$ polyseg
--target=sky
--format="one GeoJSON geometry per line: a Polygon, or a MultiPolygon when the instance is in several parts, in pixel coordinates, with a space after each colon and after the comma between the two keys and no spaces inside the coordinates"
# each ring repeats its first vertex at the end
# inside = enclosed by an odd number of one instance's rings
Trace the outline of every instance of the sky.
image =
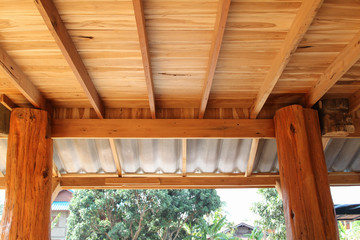
{"type": "MultiPolygon", "coordinates": [[[[228,221],[232,222],[235,224],[242,222],[252,225],[257,218],[257,217],[253,212],[252,214],[251,208],[254,202],[261,201],[261,196],[257,193],[257,189],[253,188],[242,188],[240,189],[217,189],[217,192],[221,199],[224,203],[223,209],[227,216],[228,221]]],[[[334,204],[360,204],[360,186],[354,186],[352,187],[331,187],[331,192],[334,204]]],[[[3,203],[5,196],[5,191],[0,189],[0,202],[3,203]]]]}
{"type": "MultiPolygon", "coordinates": [[[[235,224],[242,222],[252,225],[254,221],[257,217],[250,209],[254,202],[261,201],[261,196],[256,193],[257,189],[249,189],[217,189],[217,192],[223,202],[225,202],[225,206],[223,208],[227,215],[227,219],[235,224]]],[[[334,204],[360,204],[360,187],[331,187],[331,192],[334,204]]]]}

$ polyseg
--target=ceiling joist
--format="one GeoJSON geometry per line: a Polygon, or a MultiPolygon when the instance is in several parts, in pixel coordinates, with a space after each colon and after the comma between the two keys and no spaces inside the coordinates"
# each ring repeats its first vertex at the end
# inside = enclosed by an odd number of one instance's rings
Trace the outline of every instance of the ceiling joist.
{"type": "Polygon", "coordinates": [[[323,0],[304,0],[296,16],[288,33],[287,34],[282,47],[274,60],[268,73],[258,93],[254,103],[250,109],[250,118],[254,119],[257,117],[276,84],[281,75],[290,59],[292,55],[296,50],[300,42],[303,38],[308,29],[316,15],[318,10],[321,5],[323,0]]]}
{"type": "MultiPolygon", "coordinates": [[[[329,66],[308,92],[304,98],[304,105],[307,107],[311,107],[324,96],[329,89],[360,59],[360,30],[353,38],[347,46],[339,53],[335,59],[329,66]]],[[[356,103],[349,103],[352,105],[351,109],[355,109],[356,103]]]]}
{"type": "Polygon", "coordinates": [[[13,60],[5,51],[4,49],[0,48],[0,64],[2,68],[9,77],[9,79],[11,82],[23,95],[34,107],[44,109],[46,108],[46,101],[38,90],[20,68],[13,60]]]}
{"type": "Polygon", "coordinates": [[[156,117],[155,102],[154,89],[152,75],[152,71],[151,67],[149,50],[148,45],[147,35],[145,27],[145,20],[143,7],[142,2],[142,0],[133,0],[133,2],[134,10],[138,33],[141,52],[146,82],[148,94],[150,109],[152,118],[155,119],[156,117]]]}
{"type": "Polygon", "coordinates": [[[99,118],[104,118],[104,112],[105,112],[103,104],[84,64],[63,22],[54,4],[51,0],[36,0],[35,3],[40,13],[43,18],[45,23],[52,34],[55,40],[76,77],[88,98],[92,106],[97,114],[99,118]]]}
{"type": "Polygon", "coordinates": [[[122,175],[122,171],[119,157],[116,147],[115,140],[111,138],[109,140],[110,146],[112,153],[114,161],[117,171],[119,177],[123,176],[122,175]]]}
{"type": "Polygon", "coordinates": [[[211,46],[210,51],[209,58],[206,75],[201,101],[199,113],[199,117],[201,120],[204,116],[209,97],[215,73],[216,67],[220,52],[222,42],[225,30],[227,19],[228,14],[230,7],[231,0],[220,0],[219,2],[216,20],[215,25],[214,35],[211,46]]]}
{"type": "Polygon", "coordinates": [[[247,167],[247,169],[245,173],[245,177],[249,177],[252,173],[254,168],[255,159],[257,151],[259,144],[259,139],[253,139],[252,141],[252,145],[251,145],[249,157],[247,167]]]}

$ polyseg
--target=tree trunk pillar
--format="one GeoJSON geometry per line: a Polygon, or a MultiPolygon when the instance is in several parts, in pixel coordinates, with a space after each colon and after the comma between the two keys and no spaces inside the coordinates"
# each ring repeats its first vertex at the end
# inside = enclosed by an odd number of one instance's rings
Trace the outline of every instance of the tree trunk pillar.
{"type": "Polygon", "coordinates": [[[317,112],[311,109],[305,109],[298,105],[293,105],[281,109],[276,112],[274,119],[279,162],[279,168],[284,210],[287,232],[287,239],[338,239],[338,229],[328,179],[328,174],[321,139],[320,127],[317,112]]]}
{"type": "Polygon", "coordinates": [[[7,240],[23,239],[30,240],[46,240],[50,239],[50,210],[52,190],[52,141],[48,132],[48,115],[46,111],[24,108],[17,108],[12,111],[10,122],[10,129],[8,137],[8,143],[6,173],[6,192],[4,212],[1,224],[1,240],[7,240]]]}

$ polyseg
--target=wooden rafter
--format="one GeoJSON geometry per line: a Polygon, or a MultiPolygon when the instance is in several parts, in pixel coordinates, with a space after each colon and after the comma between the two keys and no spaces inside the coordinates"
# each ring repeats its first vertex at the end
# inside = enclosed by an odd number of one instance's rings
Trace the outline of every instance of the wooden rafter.
{"type": "Polygon", "coordinates": [[[36,0],[35,3],[47,26],[54,38],[75,75],[88,98],[92,106],[97,114],[99,118],[104,118],[104,107],[99,95],[79,54],[58,12],[54,4],[51,0],[36,0]]]}
{"type": "Polygon", "coordinates": [[[182,139],[182,176],[185,177],[186,177],[187,173],[186,171],[187,155],[187,141],[186,139],[182,139]]]}
{"type": "Polygon", "coordinates": [[[252,174],[254,166],[255,160],[256,155],[259,143],[259,139],[253,139],[252,141],[252,145],[251,145],[249,157],[247,165],[247,169],[245,173],[245,176],[248,177],[252,174]]]}
{"type": "Polygon", "coordinates": [[[147,35],[145,27],[145,20],[143,7],[142,2],[142,0],[133,0],[133,2],[134,10],[138,33],[141,52],[145,76],[146,83],[147,87],[150,109],[152,117],[154,120],[156,118],[155,103],[154,89],[152,75],[152,71],[151,67],[149,50],[148,45],[147,35]]]}
{"type": "Polygon", "coordinates": [[[38,90],[20,68],[13,60],[5,51],[4,49],[0,48],[0,64],[2,68],[10,78],[9,79],[11,82],[24,96],[34,107],[39,108],[46,109],[46,101],[38,90]]]}
{"type": "Polygon", "coordinates": [[[52,137],[55,138],[274,138],[274,125],[272,119],[53,119],[52,124],[52,137]]]}
{"type": "Polygon", "coordinates": [[[211,46],[210,51],[209,58],[206,75],[201,101],[199,113],[199,117],[201,120],[204,116],[209,97],[212,85],[216,67],[220,52],[222,42],[224,34],[228,14],[230,7],[231,0],[220,0],[219,2],[216,20],[215,25],[214,35],[211,46]]]}
{"type": "Polygon", "coordinates": [[[350,112],[354,112],[358,110],[359,108],[360,110],[360,90],[358,90],[358,91],[351,95],[349,99],[349,110],[350,112]]]}
{"type": "Polygon", "coordinates": [[[110,138],[109,141],[113,157],[114,161],[117,171],[119,177],[123,176],[122,175],[122,171],[119,157],[117,151],[115,141],[113,138],[110,138]]]}
{"type": "Polygon", "coordinates": [[[339,53],[335,59],[329,66],[312,87],[309,91],[304,98],[304,105],[307,107],[311,107],[324,96],[327,91],[357,62],[360,58],[360,30],[353,38],[347,46],[339,53]]]}
{"type": "Polygon", "coordinates": [[[5,94],[1,94],[0,97],[0,103],[4,106],[11,111],[15,108],[17,107],[16,104],[13,103],[5,94]]]}
{"type": "Polygon", "coordinates": [[[310,25],[317,13],[317,12],[321,5],[323,0],[304,0],[299,10],[285,39],[284,43],[274,61],[264,81],[250,110],[250,118],[256,118],[260,112],[265,103],[272,91],[286,66],[289,61],[291,56],[296,50],[298,45],[305,34],[310,25]]]}

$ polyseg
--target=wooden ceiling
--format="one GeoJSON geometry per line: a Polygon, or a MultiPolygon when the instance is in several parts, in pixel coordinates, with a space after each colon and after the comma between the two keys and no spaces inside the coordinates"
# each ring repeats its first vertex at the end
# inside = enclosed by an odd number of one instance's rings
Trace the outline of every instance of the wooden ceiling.
{"type": "Polygon", "coordinates": [[[360,105],[360,2],[355,0],[305,0],[301,1],[271,0],[208,0],[190,1],[142,0],[107,1],[93,0],[1,0],[0,5],[0,63],[2,67],[0,73],[0,94],[4,94],[17,106],[53,107],[55,114],[64,115],[64,108],[88,109],[92,118],[116,118],[125,112],[136,112],[136,114],[124,114],[131,118],[218,118],[219,114],[226,118],[271,118],[273,111],[280,107],[296,103],[310,107],[322,98],[349,98],[352,111],[356,111],[360,105]]]}

